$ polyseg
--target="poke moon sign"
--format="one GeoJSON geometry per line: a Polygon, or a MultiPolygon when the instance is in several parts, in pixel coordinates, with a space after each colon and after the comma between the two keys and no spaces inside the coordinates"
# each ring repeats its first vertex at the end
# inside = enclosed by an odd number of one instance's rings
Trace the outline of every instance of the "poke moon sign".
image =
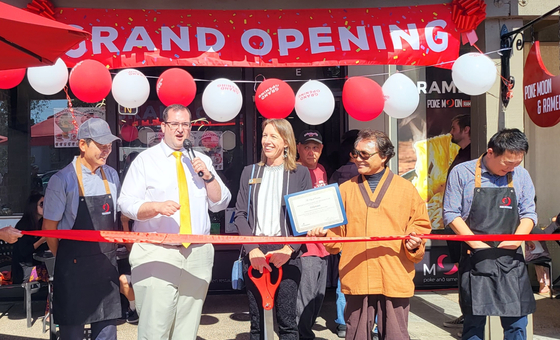
{"type": "Polygon", "coordinates": [[[524,102],[528,115],[535,124],[541,127],[550,127],[556,125],[560,120],[560,76],[553,76],[544,66],[540,52],[539,41],[536,41],[531,48],[527,58],[524,70],[524,102]]]}

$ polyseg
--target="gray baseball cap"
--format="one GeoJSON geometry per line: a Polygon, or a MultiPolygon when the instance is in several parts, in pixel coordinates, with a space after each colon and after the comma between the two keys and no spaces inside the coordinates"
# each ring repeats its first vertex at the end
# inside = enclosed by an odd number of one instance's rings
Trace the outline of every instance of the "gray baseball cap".
{"type": "Polygon", "coordinates": [[[108,124],[105,120],[98,118],[90,118],[83,123],[79,128],[77,138],[80,139],[85,139],[89,138],[102,145],[109,144],[116,140],[120,140],[120,138],[113,135],[108,124]]]}

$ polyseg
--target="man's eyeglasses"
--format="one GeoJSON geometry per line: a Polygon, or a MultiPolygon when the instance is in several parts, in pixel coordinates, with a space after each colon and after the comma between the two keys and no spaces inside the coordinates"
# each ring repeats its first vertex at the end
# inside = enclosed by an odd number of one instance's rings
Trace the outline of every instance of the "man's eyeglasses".
{"type": "Polygon", "coordinates": [[[361,151],[354,149],[353,149],[351,153],[351,155],[353,158],[357,158],[359,155],[362,160],[368,160],[368,159],[376,154],[380,153],[379,152],[369,153],[365,151],[361,151]]]}
{"type": "Polygon", "coordinates": [[[185,129],[187,129],[191,127],[191,122],[182,122],[184,123],[176,122],[163,122],[166,124],[173,129],[173,130],[178,129],[179,126],[181,126],[185,129]]]}

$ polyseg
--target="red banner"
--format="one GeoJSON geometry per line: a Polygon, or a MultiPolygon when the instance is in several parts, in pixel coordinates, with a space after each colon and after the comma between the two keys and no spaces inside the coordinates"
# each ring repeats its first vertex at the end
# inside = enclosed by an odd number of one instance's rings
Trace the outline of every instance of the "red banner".
{"type": "Polygon", "coordinates": [[[531,48],[527,57],[524,69],[524,78],[523,82],[524,88],[524,102],[528,115],[535,124],[541,127],[550,127],[556,125],[560,120],[560,75],[556,76],[552,75],[545,67],[540,53],[540,44],[537,40],[531,48]]]}
{"type": "Polygon", "coordinates": [[[452,10],[449,4],[402,7],[343,9],[254,10],[150,10],[57,8],[55,12],[56,20],[79,27],[92,33],[92,37],[67,53],[64,59],[70,68],[82,59],[96,59],[111,68],[154,66],[227,66],[248,67],[356,65],[375,64],[431,65],[454,60],[458,57],[460,35],[452,18],[452,10]]]}
{"type": "MultiPolygon", "coordinates": [[[[217,235],[186,235],[159,233],[150,233],[111,231],[76,230],[40,230],[38,231],[22,231],[22,235],[27,235],[84,241],[120,243],[139,243],[172,244],[190,243],[197,244],[211,243],[216,244],[296,244],[311,243],[354,242],[400,240],[410,238],[406,235],[402,236],[348,237],[272,237],[217,235]]],[[[534,234],[526,235],[504,234],[476,235],[452,235],[430,234],[421,234],[417,236],[423,239],[465,241],[543,241],[560,240],[560,234],[534,234]]]]}

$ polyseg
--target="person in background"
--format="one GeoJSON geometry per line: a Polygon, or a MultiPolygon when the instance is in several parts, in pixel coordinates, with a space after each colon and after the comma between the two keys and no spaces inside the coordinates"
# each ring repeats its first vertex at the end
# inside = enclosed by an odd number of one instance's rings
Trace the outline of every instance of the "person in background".
{"type": "MultiPolygon", "coordinates": [[[[57,295],[53,302],[54,322],[59,325],[61,340],[81,340],[84,336],[84,325],[91,324],[91,339],[117,339],[116,321],[121,315],[121,308],[115,243],[74,241],[65,239],[47,238],[50,250],[56,258],[53,288],[57,295]]],[[[114,231],[118,230],[117,215],[117,199],[120,189],[120,183],[117,171],[105,163],[112,150],[112,143],[120,139],[111,133],[109,126],[103,119],[91,118],[83,123],[79,128],[77,136],[80,153],[71,163],[51,177],[45,192],[43,230],[80,230],[114,231]]]]}
{"type": "MultiPolygon", "coordinates": [[[[342,165],[332,174],[329,180],[329,184],[337,183],[339,186],[343,183],[352,178],[359,175],[357,167],[352,156],[352,152],[354,148],[355,141],[360,130],[350,130],[343,135],[341,146],[341,153],[343,157],[342,165]]],[[[344,318],[344,312],[346,304],[346,300],[344,295],[341,290],[341,285],[339,277],[337,280],[336,298],[337,318],[334,320],[337,325],[337,334],[339,338],[346,338],[346,324],[344,318]]],[[[336,264],[336,273],[338,273],[339,254],[337,254],[332,256],[337,256],[336,261],[332,261],[336,264]]]]}
{"type": "MultiPolygon", "coordinates": [[[[163,135],[163,141],[139,154],[131,164],[124,181],[119,203],[122,213],[134,221],[134,232],[152,232],[174,234],[188,234],[209,235],[211,224],[208,211],[217,212],[225,209],[230,202],[231,194],[216,172],[209,157],[197,151],[193,155],[183,147],[183,142],[191,136],[191,113],[184,105],[174,104],[167,107],[163,112],[161,128],[163,135]]],[[[132,269],[131,279],[134,289],[136,308],[139,316],[138,339],[157,339],[196,340],[203,305],[211,279],[214,259],[214,248],[212,244],[160,244],[134,243],[129,258],[132,269]]]]}
{"type": "MultiPolygon", "coordinates": [[[[444,225],[450,225],[457,235],[490,234],[529,234],[537,222],[534,199],[535,191],[531,178],[527,170],[520,166],[529,147],[526,136],[519,129],[503,129],[492,136],[488,143],[487,151],[478,159],[459,164],[450,173],[447,181],[443,209],[444,225]]],[[[535,301],[522,252],[521,241],[487,242],[477,241],[463,242],[459,271],[459,289],[460,305],[464,318],[462,339],[483,339],[487,316],[491,315],[499,316],[504,332],[504,339],[526,339],[527,315],[535,312],[535,301]]]]}
{"type": "Polygon", "coordinates": [[[393,145],[388,136],[382,132],[365,129],[359,133],[352,153],[360,174],[340,186],[341,197],[347,215],[349,219],[346,225],[327,230],[319,227],[309,231],[308,236],[325,237],[383,236],[398,235],[408,235],[409,239],[403,240],[345,243],[329,243],[325,244],[327,250],[332,253],[342,252],[339,266],[342,289],[347,301],[345,312],[346,330],[346,339],[366,340],[371,338],[371,332],[377,316],[379,339],[409,339],[408,328],[409,301],[414,293],[415,264],[421,261],[425,253],[424,241],[415,235],[430,233],[431,227],[426,205],[413,185],[408,181],[392,173],[386,165],[395,154],[393,145]]]}
{"type": "MultiPolygon", "coordinates": [[[[36,281],[48,281],[48,273],[44,264],[33,259],[33,254],[48,249],[46,242],[46,238],[27,235],[23,235],[13,246],[11,278],[14,284],[36,281]]],[[[34,231],[42,229],[43,209],[43,205],[44,199],[42,194],[31,194],[28,199],[25,210],[23,215],[16,225],[16,229],[23,231],[34,231]]]]}
{"type": "Polygon", "coordinates": [[[0,239],[8,243],[12,244],[16,242],[19,238],[23,236],[19,230],[11,226],[7,226],[0,229],[0,239]]]}
{"type": "MultiPolygon", "coordinates": [[[[452,121],[450,133],[452,136],[452,142],[456,144],[461,148],[448,169],[448,175],[455,166],[461,163],[471,160],[471,122],[470,115],[466,114],[462,114],[454,117],[452,121]]],[[[447,241],[450,258],[457,266],[460,259],[461,247],[462,242],[456,241],[447,241]]],[[[457,318],[450,321],[444,321],[443,326],[451,328],[462,328],[464,319],[462,315],[457,318]]],[[[449,234],[454,234],[448,225],[446,229],[449,234]]]]}
{"type": "MultiPolygon", "coordinates": [[[[306,250],[301,257],[302,273],[298,292],[297,307],[297,312],[299,332],[299,339],[303,340],[316,338],[312,329],[315,323],[320,311],[325,295],[327,279],[327,257],[329,254],[321,243],[307,243],[306,250]]],[[[323,149],[323,144],[322,137],[319,131],[315,130],[305,130],[299,135],[297,147],[299,157],[298,161],[304,166],[308,168],[310,173],[313,189],[327,185],[327,177],[325,169],[322,165],[318,163],[320,157],[323,149]]]]}
{"type": "MultiPolygon", "coordinates": [[[[304,166],[296,164],[296,143],[291,124],[285,119],[268,119],[263,122],[261,162],[246,166],[242,173],[236,206],[234,222],[240,236],[294,236],[283,200],[285,195],[313,188],[310,173],[304,166]]],[[[275,296],[275,314],[279,340],[298,340],[299,332],[296,317],[298,290],[302,273],[301,258],[303,251],[301,244],[244,244],[243,248],[244,254],[244,276],[249,303],[249,310],[251,318],[250,340],[261,340],[264,336],[264,322],[262,314],[262,300],[259,291],[247,274],[250,265],[262,275],[264,267],[271,272],[273,267],[278,268],[282,267],[283,275],[275,296]],[[271,255],[269,264],[265,257],[271,255]]]]}

